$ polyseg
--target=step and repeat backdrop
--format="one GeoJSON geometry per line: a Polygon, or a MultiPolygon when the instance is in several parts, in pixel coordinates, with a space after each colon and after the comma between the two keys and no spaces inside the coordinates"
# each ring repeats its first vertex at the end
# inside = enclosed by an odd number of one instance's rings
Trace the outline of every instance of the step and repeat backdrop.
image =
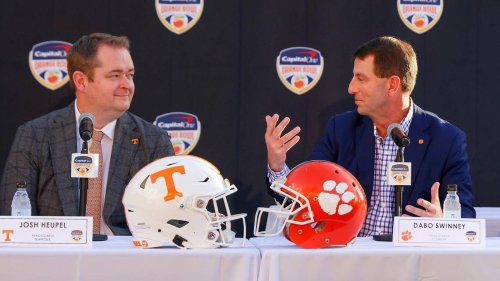
{"type": "Polygon", "coordinates": [[[266,152],[264,140],[265,115],[276,113],[291,117],[293,126],[302,126],[301,142],[288,153],[288,165],[293,166],[301,162],[309,153],[322,133],[329,117],[354,108],[353,98],[346,91],[352,75],[352,54],[359,45],[377,36],[390,35],[406,40],[414,46],[419,61],[419,74],[413,96],[415,103],[455,124],[467,133],[469,155],[477,206],[500,206],[500,170],[498,166],[500,137],[498,120],[500,101],[500,60],[497,55],[500,48],[500,1],[442,0],[193,0],[87,0],[18,1],[0,0],[0,108],[2,131],[0,142],[0,168],[1,172],[17,127],[27,121],[68,104],[75,99],[68,82],[65,57],[72,43],[85,33],[102,32],[129,37],[136,70],[136,91],[131,111],[162,128],[171,135],[176,153],[198,155],[213,163],[240,189],[231,199],[236,212],[249,212],[249,230],[252,225],[255,208],[273,203],[266,193],[266,152]]]}

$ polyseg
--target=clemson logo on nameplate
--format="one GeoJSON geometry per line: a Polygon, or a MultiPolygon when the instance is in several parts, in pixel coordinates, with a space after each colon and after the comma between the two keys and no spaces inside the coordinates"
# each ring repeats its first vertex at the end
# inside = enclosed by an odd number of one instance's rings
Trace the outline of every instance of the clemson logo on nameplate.
{"type": "Polygon", "coordinates": [[[405,25],[410,29],[416,33],[421,34],[429,30],[437,23],[441,16],[443,11],[443,0],[397,0],[397,6],[400,17],[405,25]]]}
{"type": "Polygon", "coordinates": [[[157,116],[153,124],[161,128],[170,135],[172,144],[174,149],[175,155],[187,155],[194,149],[200,137],[201,129],[201,124],[197,116],[189,113],[181,112],[172,112],[157,116]]]}
{"type": "Polygon", "coordinates": [[[29,54],[29,64],[32,74],[39,83],[51,90],[55,90],[66,84],[69,80],[66,58],[69,51],[72,46],[70,43],[61,41],[46,41],[33,46],[29,54]]]}
{"type": "Polygon", "coordinates": [[[171,31],[177,34],[182,34],[190,29],[197,23],[201,16],[204,4],[202,0],[155,0],[155,4],[157,15],[164,26],[171,31]]]}
{"type": "Polygon", "coordinates": [[[277,58],[276,64],[278,75],[283,84],[291,91],[296,94],[301,95],[313,88],[319,80],[323,71],[323,58],[318,50],[306,47],[293,47],[282,50],[277,58]]]}

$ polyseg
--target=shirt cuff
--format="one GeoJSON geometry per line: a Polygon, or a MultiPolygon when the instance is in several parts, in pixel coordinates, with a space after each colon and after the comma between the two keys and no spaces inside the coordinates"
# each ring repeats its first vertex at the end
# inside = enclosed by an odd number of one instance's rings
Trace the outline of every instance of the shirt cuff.
{"type": "Polygon", "coordinates": [[[289,167],[285,164],[284,169],[278,172],[273,171],[268,164],[268,174],[267,174],[269,182],[270,183],[272,184],[275,181],[281,178],[286,176],[290,171],[289,167]]]}

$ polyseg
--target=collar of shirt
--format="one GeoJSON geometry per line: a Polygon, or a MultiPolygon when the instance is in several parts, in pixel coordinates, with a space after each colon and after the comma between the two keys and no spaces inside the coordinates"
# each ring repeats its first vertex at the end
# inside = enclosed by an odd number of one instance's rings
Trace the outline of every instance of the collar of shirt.
{"type": "MultiPolygon", "coordinates": [[[[411,122],[413,117],[414,111],[414,105],[412,100],[410,97],[410,106],[409,110],[407,114],[400,123],[402,127],[404,132],[408,135],[411,122]]],[[[374,124],[374,135],[376,139],[383,139],[383,138],[379,136],[376,126],[374,124]]],[[[387,134],[386,138],[389,137],[387,134]]]]}
{"type": "MultiPolygon", "coordinates": [[[[99,130],[103,132],[105,136],[109,138],[112,141],[114,137],[115,128],[116,126],[117,120],[114,120],[106,125],[105,127],[99,130]]],[[[80,136],[78,125],[79,127],[78,121],[80,117],[81,114],[78,109],[76,103],[76,99],[74,103],[75,105],[75,121],[77,125],[76,128],[76,132],[79,145],[80,144],[78,149],[80,150],[81,148],[81,143],[83,143],[83,141],[80,136]]],[[[94,129],[97,130],[99,129],[94,129]]]]}

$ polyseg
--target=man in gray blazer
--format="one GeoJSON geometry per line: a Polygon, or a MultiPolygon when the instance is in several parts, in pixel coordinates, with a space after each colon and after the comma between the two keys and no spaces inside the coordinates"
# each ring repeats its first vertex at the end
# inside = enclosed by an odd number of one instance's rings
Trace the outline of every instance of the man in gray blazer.
{"type": "Polygon", "coordinates": [[[77,121],[81,113],[92,113],[95,117],[94,128],[104,133],[101,143],[103,158],[103,195],[100,234],[130,235],[121,200],[126,185],[137,171],[155,159],[174,154],[170,139],[164,131],[128,111],[134,92],[134,66],[129,50],[129,40],[125,37],[118,37],[107,34],[95,33],[81,37],[72,47],[67,57],[70,82],[76,94],[76,101],[68,106],[31,121],[19,127],[7,160],[0,187],[0,215],[10,215],[12,198],[16,190],[16,182],[26,181],[32,208],[32,215],[53,216],[73,216],[78,215],[79,196],[78,179],[71,177],[71,154],[80,151],[83,142],[78,134],[77,121]]]}

